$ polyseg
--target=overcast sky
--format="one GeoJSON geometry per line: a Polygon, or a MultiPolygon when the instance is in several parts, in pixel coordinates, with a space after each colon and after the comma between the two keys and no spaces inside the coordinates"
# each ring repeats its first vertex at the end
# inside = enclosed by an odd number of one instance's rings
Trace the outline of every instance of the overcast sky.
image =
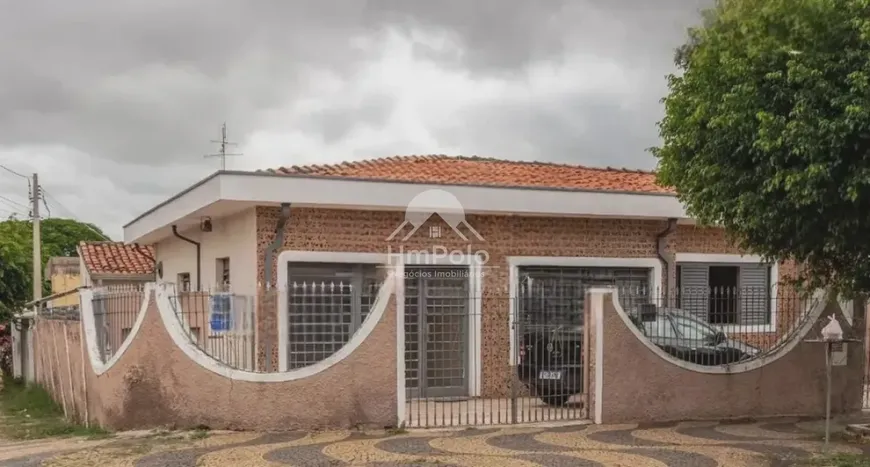
{"type": "MultiPolygon", "coordinates": [[[[220,161],[202,156],[215,151],[221,123],[227,121],[230,138],[245,156],[228,159],[229,169],[251,169],[409,154],[475,155],[520,160],[541,160],[650,169],[656,163],[645,149],[657,143],[656,121],[661,117],[666,74],[673,71],[673,49],[683,42],[686,28],[698,22],[698,11],[711,0],[350,0],[138,0],[32,0],[6,4],[0,17],[0,164],[23,174],[38,172],[47,192],[52,214],[94,222],[116,239],[121,239],[122,226],[140,213],[217,169],[220,161]]],[[[27,203],[27,181],[0,168],[0,217],[27,203]]]]}

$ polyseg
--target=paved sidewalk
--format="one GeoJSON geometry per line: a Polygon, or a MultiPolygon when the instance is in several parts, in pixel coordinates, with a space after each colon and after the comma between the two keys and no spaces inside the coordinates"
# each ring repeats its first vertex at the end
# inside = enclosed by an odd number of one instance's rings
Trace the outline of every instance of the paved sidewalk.
{"type": "MultiPolygon", "coordinates": [[[[793,419],[781,419],[748,424],[683,423],[664,426],[612,425],[604,426],[586,425],[546,428],[473,429],[448,432],[417,432],[397,434],[356,432],[288,433],[255,434],[251,433],[212,434],[202,439],[182,439],[153,436],[131,439],[113,439],[96,441],[64,440],[29,442],[0,442],[0,467],[34,467],[40,465],[62,467],[119,466],[142,467],[232,466],[236,467],[290,465],[303,467],[355,465],[377,467],[402,466],[438,467],[628,466],[634,467],[659,466],[690,467],[792,465],[809,458],[822,450],[822,422],[793,419]]],[[[832,446],[836,452],[861,454],[863,446],[836,441],[832,446]]]]}

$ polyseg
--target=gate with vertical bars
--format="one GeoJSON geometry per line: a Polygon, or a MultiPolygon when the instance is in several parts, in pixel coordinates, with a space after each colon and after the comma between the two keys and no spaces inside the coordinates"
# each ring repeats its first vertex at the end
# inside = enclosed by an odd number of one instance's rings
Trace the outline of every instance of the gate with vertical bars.
{"type": "Polygon", "coordinates": [[[586,418],[585,359],[582,301],[578,303],[575,296],[561,295],[577,291],[558,288],[526,287],[514,298],[504,294],[478,297],[472,288],[467,267],[406,267],[404,320],[405,426],[417,428],[496,425],[554,421],[582,420],[586,418]],[[482,329],[481,311],[484,307],[492,312],[503,311],[502,320],[512,315],[510,364],[487,367],[492,359],[482,362],[481,356],[498,352],[498,340],[481,331],[494,332],[493,328],[482,329]],[[537,307],[570,304],[573,325],[549,324],[530,318],[537,307]],[[485,306],[473,306],[480,300],[485,306]]]}

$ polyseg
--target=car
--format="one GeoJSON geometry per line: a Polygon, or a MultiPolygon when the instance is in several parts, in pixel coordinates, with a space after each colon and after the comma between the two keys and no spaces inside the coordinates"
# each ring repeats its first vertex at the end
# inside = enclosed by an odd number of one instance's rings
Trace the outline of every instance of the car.
{"type": "Polygon", "coordinates": [[[731,339],[721,330],[703,321],[690,313],[678,308],[661,308],[654,305],[643,305],[628,312],[632,321],[649,341],[677,359],[705,366],[728,365],[748,360],[759,353],[759,349],[745,343],[731,339]]]}
{"type": "MultiPolygon", "coordinates": [[[[518,379],[536,396],[548,405],[561,406],[566,404],[572,396],[583,392],[583,325],[569,320],[552,318],[546,323],[517,323],[519,341],[517,371],[518,379]]],[[[727,365],[748,360],[759,353],[759,349],[744,343],[731,339],[721,330],[678,308],[661,308],[654,305],[643,305],[628,312],[630,319],[650,342],[677,359],[705,366],[727,365]]]]}
{"type": "Polygon", "coordinates": [[[583,362],[582,358],[583,326],[575,324],[548,325],[539,324],[535,325],[521,325],[520,340],[517,367],[518,378],[529,390],[534,395],[540,398],[545,404],[557,406],[565,405],[572,396],[583,392],[583,362]]]}

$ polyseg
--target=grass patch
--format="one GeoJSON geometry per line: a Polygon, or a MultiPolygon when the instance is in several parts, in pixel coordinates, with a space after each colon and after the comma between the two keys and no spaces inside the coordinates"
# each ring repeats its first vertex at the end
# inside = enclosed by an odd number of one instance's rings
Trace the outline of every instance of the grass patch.
{"type": "Polygon", "coordinates": [[[108,432],[98,427],[86,427],[72,423],[64,419],[62,408],[54,402],[48,392],[38,385],[28,385],[19,379],[15,379],[3,376],[3,388],[0,392],[0,409],[3,419],[0,423],[0,434],[8,438],[24,440],[66,436],[85,436],[95,438],[108,436],[108,432]]]}
{"type": "Polygon", "coordinates": [[[808,460],[800,465],[822,467],[870,467],[870,457],[858,454],[841,454],[824,455],[808,460]]]}

